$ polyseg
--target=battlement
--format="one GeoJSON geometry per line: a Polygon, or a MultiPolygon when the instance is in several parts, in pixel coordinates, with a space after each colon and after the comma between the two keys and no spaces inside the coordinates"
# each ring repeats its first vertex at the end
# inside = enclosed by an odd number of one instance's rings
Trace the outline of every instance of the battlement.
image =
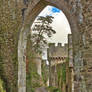
{"type": "Polygon", "coordinates": [[[62,47],[62,43],[58,43],[58,47],[62,47]]]}
{"type": "Polygon", "coordinates": [[[49,43],[49,47],[52,48],[50,47],[55,47],[55,43],[49,43]]]}
{"type": "Polygon", "coordinates": [[[54,43],[49,43],[49,56],[52,57],[57,57],[55,56],[60,57],[67,57],[68,55],[68,44],[64,44],[64,46],[62,46],[62,43],[58,43],[57,45],[54,43]]]}
{"type": "Polygon", "coordinates": [[[64,46],[61,44],[63,43],[56,43],[58,44],[54,43],[49,43],[49,47],[52,48],[50,47],[64,47],[62,48],[67,47],[68,47],[68,44],[66,43],[65,42],[64,46]]]}

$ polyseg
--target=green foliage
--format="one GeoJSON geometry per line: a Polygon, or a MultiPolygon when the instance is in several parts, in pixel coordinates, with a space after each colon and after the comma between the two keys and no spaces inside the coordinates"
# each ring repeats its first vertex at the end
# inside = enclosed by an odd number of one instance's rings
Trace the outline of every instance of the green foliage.
{"type": "Polygon", "coordinates": [[[2,80],[0,78],[0,92],[6,92],[4,88],[4,84],[2,80]]]}
{"type": "Polygon", "coordinates": [[[42,78],[45,85],[46,87],[47,85],[46,84],[48,80],[49,74],[49,70],[47,64],[46,66],[46,61],[42,61],[42,68],[41,66],[42,70],[42,78]]]}
{"type": "Polygon", "coordinates": [[[30,35],[28,36],[27,49],[27,57],[28,63],[26,63],[27,65],[26,69],[27,68],[26,84],[27,84],[27,92],[34,92],[34,90],[36,87],[40,87],[41,86],[40,81],[40,77],[37,73],[37,70],[36,65],[34,61],[35,57],[35,53],[32,48],[32,45],[30,44],[32,44],[30,39],[30,35]]]}
{"type": "Polygon", "coordinates": [[[69,62],[69,57],[67,57],[66,60],[66,62],[69,62]]]}
{"type": "Polygon", "coordinates": [[[58,68],[57,69],[58,80],[61,78],[62,74],[62,69],[58,68]]]}
{"type": "Polygon", "coordinates": [[[66,64],[64,63],[59,67],[57,67],[57,70],[58,80],[62,79],[63,82],[67,81],[66,80],[66,64]]]}
{"type": "Polygon", "coordinates": [[[27,76],[27,92],[33,92],[36,87],[40,87],[41,86],[40,81],[40,76],[37,74],[37,70],[35,64],[36,63],[30,62],[29,63],[28,69],[29,67],[28,71],[27,76]]]}
{"type": "Polygon", "coordinates": [[[66,81],[66,65],[64,63],[62,66],[62,79],[65,83],[66,81]]]}

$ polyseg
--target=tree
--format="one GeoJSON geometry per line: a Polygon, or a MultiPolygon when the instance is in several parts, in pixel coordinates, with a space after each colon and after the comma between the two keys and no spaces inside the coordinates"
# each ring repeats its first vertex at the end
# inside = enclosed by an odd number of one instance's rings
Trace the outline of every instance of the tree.
{"type": "Polygon", "coordinates": [[[34,46],[32,46],[35,52],[41,53],[42,52],[42,48],[47,45],[47,38],[53,37],[51,36],[56,33],[55,29],[54,31],[51,25],[52,21],[53,23],[53,18],[55,17],[49,16],[45,16],[47,17],[41,16],[40,15],[37,19],[37,21],[33,24],[32,31],[32,35],[31,40],[32,38],[32,45],[34,46]]]}

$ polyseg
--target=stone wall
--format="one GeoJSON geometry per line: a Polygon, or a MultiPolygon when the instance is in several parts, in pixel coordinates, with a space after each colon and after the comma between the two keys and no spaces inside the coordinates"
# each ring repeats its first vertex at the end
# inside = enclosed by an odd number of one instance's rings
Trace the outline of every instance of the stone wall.
{"type": "Polygon", "coordinates": [[[61,91],[65,92],[66,90],[66,75],[65,77],[66,71],[66,61],[68,57],[68,46],[66,43],[63,47],[62,44],[63,43],[58,43],[57,47],[56,45],[55,47],[55,43],[51,43],[49,44],[48,53],[48,58],[49,62],[50,66],[49,64],[50,72],[49,70],[50,74],[49,79],[50,80],[50,84],[48,85],[53,86],[60,89],[61,91]]]}
{"type": "Polygon", "coordinates": [[[68,55],[68,44],[66,44],[63,46],[62,47],[62,43],[58,43],[56,47],[55,44],[56,43],[49,43],[49,56],[52,57],[67,57],[68,55]]]}
{"type": "Polygon", "coordinates": [[[73,55],[73,43],[72,34],[68,34],[68,57],[67,68],[66,66],[67,70],[67,73],[66,71],[67,77],[66,76],[67,83],[66,81],[67,85],[67,88],[68,92],[74,92],[74,85],[77,85],[73,83],[76,83],[76,81],[74,81],[74,63],[73,58],[74,60],[73,55]]]}
{"type": "MultiPolygon", "coordinates": [[[[13,81],[15,76],[14,77],[13,71],[15,70],[16,73],[17,68],[12,67],[13,63],[13,62],[17,56],[18,56],[18,60],[20,69],[19,77],[20,81],[19,83],[21,83],[22,77],[20,80],[20,75],[21,77],[25,70],[26,71],[25,59],[25,55],[24,55],[27,42],[27,36],[30,30],[30,26],[31,26],[33,22],[36,17],[42,10],[46,5],[50,5],[55,6],[63,11],[67,18],[70,24],[71,29],[73,38],[73,54],[74,60],[75,72],[80,72],[79,76],[77,76],[78,78],[77,83],[78,81],[80,85],[78,88],[77,92],[81,90],[83,92],[91,92],[92,90],[91,78],[92,78],[91,66],[92,56],[92,0],[31,0],[24,2],[22,1],[24,0],[16,0],[10,1],[12,0],[6,1],[5,0],[3,1],[1,0],[0,3],[0,36],[0,52],[1,56],[3,59],[5,67],[4,69],[4,73],[6,77],[7,83],[11,84],[12,85],[16,85],[16,83],[17,82],[13,81]],[[79,82],[80,76],[80,74],[83,75],[81,79],[84,80],[79,82]],[[84,74],[80,71],[86,71],[85,74],[84,74]],[[24,67],[20,67],[22,63],[23,65],[24,63],[24,67]],[[12,56],[12,53],[15,53],[15,56],[12,56]],[[18,55],[17,54],[17,47],[18,49],[18,55]],[[80,83],[84,83],[83,84],[82,88],[81,86],[82,84],[80,83]],[[8,68],[7,70],[7,66],[8,64],[8,68]],[[7,75],[7,71],[9,72],[7,75]],[[23,70],[22,68],[23,68],[25,69],[23,70]],[[86,82],[86,85],[83,85],[85,84],[86,82]],[[20,32],[20,36],[19,34],[20,32]]],[[[12,90],[10,91],[14,90],[13,87],[8,87],[12,90]]],[[[22,92],[22,90],[19,90],[19,92],[22,92]]],[[[25,90],[25,88],[23,92],[27,91],[25,90]]],[[[21,84],[19,84],[20,87],[21,84]]],[[[25,76],[24,79],[25,81],[25,76]]],[[[25,84],[24,85],[25,87],[25,84]]]]}

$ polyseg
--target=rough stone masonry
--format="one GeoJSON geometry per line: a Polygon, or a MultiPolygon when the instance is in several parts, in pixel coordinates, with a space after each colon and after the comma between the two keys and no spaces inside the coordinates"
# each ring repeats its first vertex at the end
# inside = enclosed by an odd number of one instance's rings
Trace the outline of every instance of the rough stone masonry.
{"type": "Polygon", "coordinates": [[[24,2],[23,0],[14,0],[4,1],[6,0],[2,1],[4,2],[0,1],[0,33],[1,37],[0,42],[0,48],[1,57],[7,57],[3,59],[4,65],[4,67],[8,65],[9,67],[4,68],[4,71],[8,70],[6,71],[10,72],[7,74],[7,72],[4,72],[6,77],[5,78],[7,81],[11,86],[7,85],[8,88],[11,89],[11,92],[14,92],[14,90],[12,86],[16,85],[16,83],[14,79],[14,75],[13,73],[14,67],[12,67],[12,66],[14,59],[13,55],[9,53],[15,53],[15,57],[17,57],[18,61],[18,92],[26,92],[26,70],[25,55],[26,51],[27,37],[30,31],[30,28],[37,15],[42,11],[42,9],[48,5],[51,5],[56,7],[62,10],[66,16],[69,22],[71,28],[72,34],[73,48],[73,52],[74,70],[74,82],[75,80],[74,88],[74,92],[92,92],[92,0],[28,0],[24,2]],[[12,77],[10,78],[9,76],[11,75],[12,77]],[[7,17],[5,16],[6,14],[7,16],[7,17]],[[82,85],[85,84],[87,85],[82,85]],[[77,74],[78,72],[78,76],[77,74]]]}

